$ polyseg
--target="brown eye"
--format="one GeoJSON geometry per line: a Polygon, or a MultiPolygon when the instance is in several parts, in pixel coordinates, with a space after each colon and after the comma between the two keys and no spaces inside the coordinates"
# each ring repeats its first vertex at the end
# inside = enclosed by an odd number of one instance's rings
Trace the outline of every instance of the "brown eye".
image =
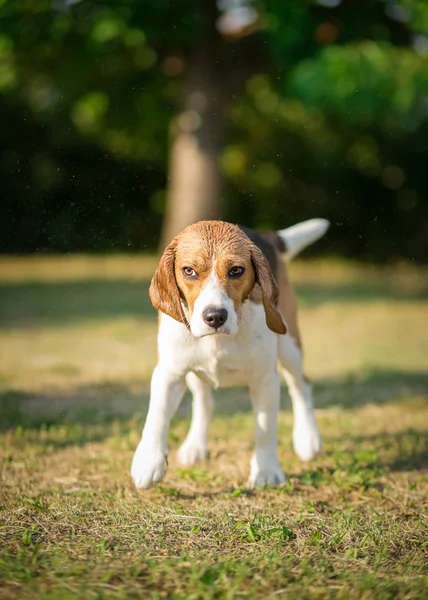
{"type": "Polygon", "coordinates": [[[246,270],[242,267],[238,266],[235,266],[230,269],[228,274],[229,276],[229,278],[238,278],[242,276],[245,271],[246,270]]]}
{"type": "Polygon", "coordinates": [[[198,276],[194,269],[193,269],[190,267],[184,267],[182,270],[183,273],[187,278],[192,279],[196,279],[198,276]]]}

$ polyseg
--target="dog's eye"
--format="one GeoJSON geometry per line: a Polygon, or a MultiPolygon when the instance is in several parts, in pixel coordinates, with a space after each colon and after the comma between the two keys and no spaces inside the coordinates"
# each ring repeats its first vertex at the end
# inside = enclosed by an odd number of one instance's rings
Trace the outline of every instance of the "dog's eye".
{"type": "Polygon", "coordinates": [[[235,266],[230,269],[228,274],[230,278],[238,278],[244,274],[245,270],[243,267],[238,266],[235,266]]]}
{"type": "Polygon", "coordinates": [[[186,278],[192,279],[196,279],[198,276],[194,269],[193,269],[190,267],[184,267],[182,270],[183,274],[187,277],[186,278]]]}

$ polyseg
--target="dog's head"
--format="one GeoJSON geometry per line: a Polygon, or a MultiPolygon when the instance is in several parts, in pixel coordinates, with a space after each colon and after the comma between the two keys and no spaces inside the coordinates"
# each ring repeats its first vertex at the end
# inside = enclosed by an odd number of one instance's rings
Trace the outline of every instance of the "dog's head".
{"type": "Polygon", "coordinates": [[[248,299],[256,284],[260,287],[267,325],[272,331],[281,334],[286,333],[286,327],[282,318],[276,307],[276,301],[278,297],[278,287],[263,253],[245,234],[240,228],[229,223],[214,221],[202,221],[188,227],[172,240],[164,252],[150,286],[150,298],[155,308],[186,325],[197,338],[213,334],[236,334],[239,328],[242,305],[248,299]]]}

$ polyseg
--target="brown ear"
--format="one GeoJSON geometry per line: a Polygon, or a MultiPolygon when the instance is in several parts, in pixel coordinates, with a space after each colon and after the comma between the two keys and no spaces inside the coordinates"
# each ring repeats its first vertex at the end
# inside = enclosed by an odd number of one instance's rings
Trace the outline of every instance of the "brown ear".
{"type": "Polygon", "coordinates": [[[189,324],[186,317],[181,303],[180,294],[175,275],[175,258],[177,243],[175,238],[166,248],[160,260],[158,267],[152,280],[149,292],[150,298],[153,305],[156,309],[166,314],[189,327],[189,324]]]}
{"type": "Polygon", "coordinates": [[[282,317],[276,306],[276,302],[279,295],[279,290],[268,263],[265,257],[259,248],[253,244],[251,254],[253,267],[255,272],[256,280],[260,287],[262,292],[262,298],[266,316],[266,322],[269,329],[279,334],[286,334],[287,328],[282,317]]]}

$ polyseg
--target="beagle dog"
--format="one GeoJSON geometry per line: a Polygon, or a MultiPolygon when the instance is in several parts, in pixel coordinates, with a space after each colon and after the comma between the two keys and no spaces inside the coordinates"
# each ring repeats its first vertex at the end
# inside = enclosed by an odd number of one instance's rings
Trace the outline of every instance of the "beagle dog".
{"type": "Polygon", "coordinates": [[[248,385],[255,418],[255,449],[250,466],[249,487],[280,484],[286,480],[278,459],[277,421],[280,402],[280,381],[277,364],[287,383],[294,412],[293,441],[295,452],[303,460],[310,460],[321,450],[321,440],[314,414],[311,388],[303,373],[301,342],[297,319],[297,304],[283,258],[290,259],[306,246],[323,236],[330,224],[325,219],[312,219],[280,231],[258,234],[245,228],[222,221],[202,221],[189,226],[174,238],[163,253],[150,287],[150,298],[159,315],[158,346],[158,362],[151,379],[150,404],[141,440],[133,457],[131,475],[137,488],[148,488],[163,479],[166,467],[167,437],[171,419],[179,405],[187,385],[193,395],[192,418],[189,432],[178,452],[179,461],[185,465],[192,465],[208,456],[208,431],[213,409],[212,389],[223,386],[248,385]]]}

